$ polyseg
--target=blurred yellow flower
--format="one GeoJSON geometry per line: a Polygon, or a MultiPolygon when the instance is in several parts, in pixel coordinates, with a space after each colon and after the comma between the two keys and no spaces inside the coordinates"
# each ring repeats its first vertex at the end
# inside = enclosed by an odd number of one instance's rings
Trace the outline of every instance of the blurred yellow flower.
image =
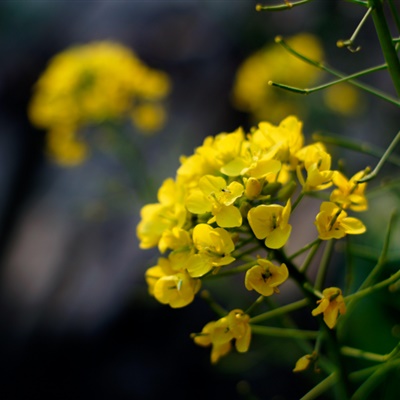
{"type": "Polygon", "coordinates": [[[72,148],[65,145],[65,140],[69,140],[69,144],[76,144],[79,140],[75,137],[67,137],[56,133],[67,128],[76,135],[79,130],[89,125],[100,123],[107,120],[118,120],[129,116],[140,131],[146,132],[161,129],[165,119],[165,110],[161,102],[170,92],[170,80],[166,73],[150,68],[141,61],[132,50],[118,43],[110,41],[101,41],[71,47],[53,57],[33,88],[33,94],[29,105],[28,112],[31,122],[37,127],[54,133],[48,139],[48,149],[55,159],[65,164],[75,164],[83,160],[85,142],[81,142],[80,158],[72,148]]]}
{"type": "MultiPolygon", "coordinates": [[[[268,82],[272,80],[284,84],[303,88],[312,86],[320,79],[322,72],[316,68],[298,59],[276,44],[272,44],[264,47],[248,57],[238,68],[236,75],[232,93],[234,106],[239,110],[250,113],[255,121],[267,119],[274,123],[293,113],[301,114],[302,106],[302,97],[269,86],[268,82]]],[[[316,61],[321,61],[324,55],[321,43],[317,37],[308,33],[300,33],[288,38],[286,42],[298,52],[316,61]]]]}
{"type": "Polygon", "coordinates": [[[327,88],[323,91],[325,104],[333,111],[344,116],[354,115],[358,111],[361,109],[361,98],[358,90],[351,85],[344,83],[340,83],[327,88]]]}
{"type": "Polygon", "coordinates": [[[212,346],[211,355],[211,362],[216,363],[220,358],[228,353],[232,347],[232,341],[235,340],[235,347],[238,352],[247,352],[250,345],[251,337],[251,328],[249,324],[250,317],[238,308],[229,312],[227,316],[221,318],[217,321],[211,321],[204,326],[201,333],[192,335],[195,343],[205,347],[212,346]]]}

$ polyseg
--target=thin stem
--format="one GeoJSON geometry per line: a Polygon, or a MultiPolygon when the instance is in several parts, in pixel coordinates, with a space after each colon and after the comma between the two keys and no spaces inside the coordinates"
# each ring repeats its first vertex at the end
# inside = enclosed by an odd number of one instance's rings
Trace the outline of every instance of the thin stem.
{"type": "Polygon", "coordinates": [[[389,0],[388,2],[390,10],[396,25],[397,29],[397,30],[400,34],[400,17],[395,6],[393,2],[393,0],[389,0]]]}
{"type": "Polygon", "coordinates": [[[383,365],[374,372],[357,390],[352,396],[352,400],[363,400],[369,397],[371,393],[380,382],[386,377],[389,370],[400,366],[400,358],[387,363],[383,365]]]}
{"type": "Polygon", "coordinates": [[[294,202],[291,208],[291,209],[292,214],[294,210],[298,205],[304,196],[305,194],[306,193],[302,190],[295,201],[294,202]]]}
{"type": "MultiPolygon", "coordinates": [[[[299,53],[292,48],[285,42],[281,36],[277,36],[275,39],[275,42],[281,45],[289,52],[296,57],[306,62],[307,63],[327,72],[335,76],[342,78],[346,76],[346,75],[326,65],[316,61],[310,59],[299,53]]],[[[354,80],[347,81],[360,89],[361,89],[380,98],[389,102],[395,105],[400,106],[400,101],[383,92],[382,92],[377,89],[373,88],[368,85],[354,80]]]]}
{"type": "Polygon", "coordinates": [[[346,356],[361,359],[378,362],[384,362],[386,361],[388,356],[365,351],[360,349],[353,348],[348,346],[343,346],[341,349],[341,353],[346,356]]]}
{"type": "Polygon", "coordinates": [[[225,270],[220,270],[218,273],[214,274],[209,274],[203,277],[203,279],[210,279],[224,277],[226,276],[238,274],[246,271],[257,263],[256,259],[253,260],[240,266],[225,270]]]}
{"type": "Polygon", "coordinates": [[[306,272],[314,257],[319,248],[319,247],[322,242],[322,240],[321,239],[317,239],[314,243],[316,244],[312,247],[312,250],[308,253],[307,257],[301,266],[299,270],[303,273],[307,273],[306,272]]]}
{"type": "Polygon", "coordinates": [[[315,339],[318,337],[319,331],[302,330],[296,329],[285,328],[271,327],[256,325],[251,325],[251,329],[252,333],[261,335],[278,337],[283,338],[287,338],[310,339],[315,339]]]}
{"type": "Polygon", "coordinates": [[[296,2],[290,2],[287,0],[285,0],[285,4],[269,6],[258,4],[256,6],[256,11],[281,11],[285,10],[311,2],[312,0],[300,0],[296,2]]]}
{"type": "Polygon", "coordinates": [[[303,299],[287,305],[281,306],[277,308],[256,316],[250,319],[250,323],[258,323],[267,320],[267,319],[274,318],[281,315],[286,314],[304,307],[309,304],[309,300],[307,299],[303,299]]]}
{"type": "Polygon", "coordinates": [[[207,290],[203,290],[201,293],[201,297],[205,300],[210,307],[219,317],[223,317],[227,315],[228,311],[221,306],[212,298],[211,294],[207,290]]]}
{"type": "Polygon", "coordinates": [[[369,68],[367,69],[341,78],[321,85],[311,88],[300,88],[287,85],[271,81],[268,82],[269,85],[281,88],[290,91],[306,95],[316,92],[335,85],[340,83],[349,81],[353,79],[375,72],[383,70],[387,68],[386,63],[378,66],[369,68]]]}
{"type": "MultiPolygon", "coordinates": [[[[292,260],[306,251],[311,248],[315,246],[318,248],[321,242],[322,242],[321,239],[317,238],[317,239],[304,246],[304,247],[300,249],[288,257],[289,260],[292,260]]],[[[301,268],[300,269],[301,271],[301,268]]]]}
{"type": "MultiPolygon", "coordinates": [[[[330,360],[335,364],[336,372],[338,375],[338,380],[336,388],[337,390],[338,396],[341,400],[345,400],[349,398],[349,386],[347,376],[347,370],[340,353],[340,349],[338,344],[335,330],[329,329],[322,319],[321,315],[316,317],[319,322],[321,330],[323,331],[326,338],[329,351],[330,360]]],[[[283,263],[285,263],[289,271],[290,275],[301,288],[305,297],[309,299],[312,304],[318,297],[315,292],[308,289],[313,287],[304,274],[298,270],[291,260],[287,258],[283,250],[274,252],[276,259],[283,263]]]]}
{"type": "Polygon", "coordinates": [[[325,248],[320,265],[316,279],[316,281],[314,287],[317,290],[321,290],[323,286],[325,281],[329,263],[331,259],[333,251],[334,245],[334,240],[329,240],[325,248]]]}
{"type": "MultiPolygon", "coordinates": [[[[253,254],[256,250],[260,248],[260,246],[258,245],[254,246],[253,247],[246,250],[241,253],[237,254],[235,252],[232,256],[236,258],[236,259],[240,259],[250,254],[253,254]]],[[[252,239],[253,241],[253,238],[252,239]]]]}
{"type": "MultiPolygon", "coordinates": [[[[324,143],[336,145],[345,148],[359,152],[365,154],[381,158],[388,151],[376,147],[372,145],[367,143],[349,139],[349,138],[337,135],[333,136],[322,135],[317,133],[312,135],[313,141],[319,141],[324,143]]],[[[400,167],[400,157],[393,155],[389,155],[386,160],[396,166],[400,167]]]]}
{"type": "Polygon", "coordinates": [[[387,262],[387,257],[391,236],[393,231],[393,227],[396,215],[396,210],[391,215],[388,223],[386,232],[382,249],[376,265],[375,266],[368,276],[361,285],[358,290],[359,291],[369,286],[374,282],[376,277],[380,274],[383,268],[387,262]]]}
{"type": "Polygon", "coordinates": [[[312,400],[316,399],[322,394],[332,387],[332,386],[336,384],[338,379],[338,376],[336,372],[334,372],[331,374],[311,389],[307,394],[303,396],[300,400],[312,400]]]}
{"type": "Polygon", "coordinates": [[[361,48],[359,45],[355,50],[351,47],[353,44],[357,36],[365,22],[372,11],[372,8],[369,8],[357,27],[350,39],[346,40],[340,40],[336,43],[339,48],[343,47],[347,47],[351,52],[355,52],[360,50],[361,48]]]}
{"type": "Polygon", "coordinates": [[[380,171],[383,165],[389,157],[391,153],[400,141],[400,131],[399,131],[388,147],[376,166],[373,171],[372,171],[368,174],[358,181],[360,183],[369,181],[376,177],[380,171]]]}
{"type": "Polygon", "coordinates": [[[366,289],[360,290],[352,294],[345,297],[345,301],[348,303],[353,302],[360,299],[361,298],[371,294],[390,285],[390,284],[395,282],[400,279],[400,270],[397,271],[397,272],[390,277],[372,286],[367,287],[366,289]]]}
{"type": "Polygon", "coordinates": [[[369,0],[368,2],[369,6],[373,9],[372,13],[372,17],[378,37],[383,53],[385,59],[387,64],[389,73],[398,96],[400,97],[400,62],[395,49],[383,9],[382,0],[369,0]]]}
{"type": "Polygon", "coordinates": [[[264,301],[264,295],[263,297],[262,295],[258,297],[245,311],[246,314],[250,314],[255,307],[260,304],[264,301]]]}

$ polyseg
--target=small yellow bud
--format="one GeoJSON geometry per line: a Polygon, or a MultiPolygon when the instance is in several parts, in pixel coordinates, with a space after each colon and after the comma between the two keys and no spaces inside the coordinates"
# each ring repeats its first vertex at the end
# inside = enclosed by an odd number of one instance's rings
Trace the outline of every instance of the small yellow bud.
{"type": "MultiPolygon", "coordinates": [[[[293,372],[297,373],[298,372],[302,372],[306,370],[310,367],[311,364],[315,363],[318,357],[316,353],[314,352],[311,354],[307,354],[303,356],[299,359],[297,361],[294,370],[293,368],[293,372]]],[[[318,372],[317,368],[315,371],[318,372]]]]}
{"type": "Polygon", "coordinates": [[[253,177],[251,177],[247,180],[245,190],[245,194],[248,199],[252,200],[258,197],[261,192],[262,188],[262,186],[259,180],[253,177]]]}

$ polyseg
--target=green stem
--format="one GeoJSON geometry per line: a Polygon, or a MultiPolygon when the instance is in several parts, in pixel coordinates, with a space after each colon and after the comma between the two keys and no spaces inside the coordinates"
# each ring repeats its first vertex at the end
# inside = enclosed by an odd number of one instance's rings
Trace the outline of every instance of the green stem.
{"type": "Polygon", "coordinates": [[[383,9],[382,0],[368,0],[369,7],[373,9],[372,13],[372,17],[378,37],[383,53],[385,59],[387,64],[389,73],[391,77],[396,91],[400,98],[400,62],[395,49],[383,9]]]}
{"type": "Polygon", "coordinates": [[[280,5],[266,6],[261,4],[257,4],[256,7],[256,11],[281,11],[285,10],[311,2],[312,0],[300,0],[296,2],[293,2],[285,1],[285,4],[280,5]]]}
{"type": "Polygon", "coordinates": [[[368,74],[386,69],[388,65],[385,64],[370,68],[344,77],[312,88],[300,88],[278,83],[271,81],[268,82],[269,85],[281,88],[290,91],[306,95],[316,92],[335,85],[340,83],[350,81],[354,79],[368,74]]]}
{"type": "MultiPolygon", "coordinates": [[[[365,154],[380,158],[384,155],[387,150],[384,150],[367,143],[354,140],[338,135],[332,136],[322,135],[317,133],[312,135],[313,140],[342,147],[347,149],[356,151],[365,154]]],[[[400,157],[393,155],[389,155],[386,160],[387,161],[396,166],[400,167],[400,157]]]]}
{"type": "Polygon", "coordinates": [[[387,374],[391,369],[400,367],[400,358],[386,363],[376,370],[357,390],[352,396],[352,400],[363,400],[369,398],[371,393],[382,381],[387,375],[387,374]]]}
{"type": "Polygon", "coordinates": [[[386,361],[388,356],[365,351],[347,346],[343,346],[341,349],[341,353],[346,356],[372,361],[379,362],[384,362],[386,361]]]}
{"type": "Polygon", "coordinates": [[[400,131],[399,131],[388,147],[376,166],[373,171],[372,171],[368,174],[359,180],[358,182],[361,183],[369,181],[376,177],[380,171],[383,165],[389,157],[391,153],[400,141],[400,131]]]}
{"type": "Polygon", "coordinates": [[[316,239],[318,240],[314,241],[314,246],[313,246],[311,251],[308,253],[307,257],[301,266],[299,270],[303,273],[307,273],[306,272],[314,257],[319,248],[319,247],[322,242],[322,240],[320,239],[316,239]]]}
{"type": "Polygon", "coordinates": [[[307,299],[303,299],[298,301],[297,301],[287,305],[281,306],[275,309],[266,312],[256,316],[250,319],[250,323],[258,323],[266,320],[272,318],[274,318],[281,315],[286,314],[304,307],[309,304],[309,300],[307,299]]]}
{"type": "Polygon", "coordinates": [[[291,213],[293,213],[293,212],[304,196],[305,194],[306,193],[302,190],[300,194],[299,194],[297,198],[294,202],[291,208],[291,213]]]}
{"type": "Polygon", "coordinates": [[[372,286],[367,287],[366,289],[360,290],[352,294],[345,297],[345,301],[350,305],[350,301],[352,303],[351,304],[355,301],[360,299],[377,291],[386,287],[400,279],[400,270],[397,271],[397,272],[390,277],[372,286]]]}
{"type": "Polygon", "coordinates": [[[224,270],[220,270],[218,273],[214,274],[209,274],[203,277],[203,279],[211,279],[218,278],[241,273],[246,271],[257,263],[257,260],[252,260],[252,261],[234,268],[224,270]]]}
{"type": "Polygon", "coordinates": [[[219,317],[223,317],[227,315],[228,311],[218,304],[212,297],[208,290],[203,290],[200,295],[201,295],[201,298],[205,300],[209,306],[219,317]]]}
{"type": "Polygon", "coordinates": [[[368,17],[372,11],[372,8],[369,8],[357,27],[350,39],[346,40],[340,40],[337,42],[337,46],[340,47],[347,47],[350,51],[354,52],[359,51],[362,47],[358,47],[355,49],[350,48],[353,44],[357,36],[368,17]]]}
{"type": "Polygon", "coordinates": [[[377,263],[366,279],[364,281],[359,288],[358,291],[362,290],[370,286],[374,282],[376,278],[381,272],[383,268],[387,262],[387,256],[391,237],[393,230],[394,221],[396,216],[395,210],[391,215],[388,224],[381,253],[377,262],[377,263]]]}
{"type": "MultiPolygon", "coordinates": [[[[285,42],[281,36],[277,36],[275,39],[276,43],[278,43],[294,56],[303,61],[335,76],[342,78],[346,76],[346,75],[338,71],[319,62],[310,59],[299,53],[292,48],[285,42]]],[[[361,89],[380,98],[389,102],[395,105],[400,106],[400,101],[392,97],[387,94],[382,92],[363,83],[361,83],[355,80],[350,80],[348,82],[361,89]]]]}
{"type": "Polygon", "coordinates": [[[260,295],[245,311],[246,312],[244,313],[249,315],[257,305],[261,304],[264,300],[264,296],[260,295]]]}
{"type": "Polygon", "coordinates": [[[321,290],[323,286],[325,281],[329,263],[331,259],[335,242],[334,240],[329,240],[325,248],[320,265],[316,279],[314,287],[317,290],[321,290]]]}
{"type": "MultiPolygon", "coordinates": [[[[321,239],[317,238],[317,239],[311,242],[289,256],[288,255],[288,259],[292,260],[306,251],[311,248],[315,246],[318,248],[322,241],[321,239]]],[[[302,272],[304,272],[303,270],[302,272]]]]}
{"type": "Polygon", "coordinates": [[[307,394],[303,396],[300,400],[312,400],[316,399],[322,394],[332,387],[334,385],[337,383],[338,377],[337,373],[334,372],[327,377],[311,389],[307,394]]]}
{"type": "Polygon", "coordinates": [[[304,330],[285,328],[271,327],[256,325],[251,324],[251,329],[252,333],[257,334],[276,337],[285,338],[311,339],[317,339],[319,332],[317,331],[304,330]]]}
{"type": "MultiPolygon", "coordinates": [[[[335,330],[329,329],[322,319],[321,315],[316,317],[318,320],[321,328],[326,338],[328,346],[330,358],[335,365],[338,376],[338,381],[336,386],[338,398],[345,400],[349,398],[349,386],[347,376],[347,370],[340,353],[340,349],[338,344],[335,330]]],[[[312,303],[319,299],[314,290],[313,292],[308,289],[313,287],[305,275],[297,269],[290,259],[287,258],[283,250],[275,251],[275,256],[278,261],[285,263],[289,271],[289,274],[301,288],[305,297],[312,303]]]]}
{"type": "Polygon", "coordinates": [[[389,0],[388,2],[389,6],[390,9],[394,20],[397,28],[398,33],[400,33],[400,18],[396,8],[393,2],[393,0],[389,0]]]}

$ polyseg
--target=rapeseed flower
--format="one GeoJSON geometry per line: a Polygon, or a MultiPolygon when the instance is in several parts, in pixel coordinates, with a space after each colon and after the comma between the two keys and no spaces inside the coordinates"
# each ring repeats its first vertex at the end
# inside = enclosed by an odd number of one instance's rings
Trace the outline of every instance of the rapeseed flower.
{"type": "Polygon", "coordinates": [[[346,311],[346,307],[342,293],[340,289],[335,287],[331,287],[323,290],[322,294],[323,298],[317,301],[318,307],[312,310],[312,315],[315,316],[322,313],[324,321],[330,329],[333,329],[336,325],[339,314],[343,315],[346,311]]]}
{"type": "Polygon", "coordinates": [[[358,219],[353,217],[348,217],[347,213],[340,207],[334,203],[330,202],[323,202],[320,207],[320,211],[316,217],[315,224],[319,234],[319,238],[323,240],[335,239],[339,239],[343,237],[347,234],[361,234],[365,232],[366,228],[362,222],[358,219]]]}
{"type": "Polygon", "coordinates": [[[354,211],[358,211],[358,212],[367,210],[368,206],[368,202],[365,193],[367,183],[358,183],[357,181],[366,175],[364,170],[357,173],[348,180],[340,171],[335,171],[333,178],[333,184],[338,187],[333,190],[330,197],[330,201],[341,205],[342,208],[346,209],[348,208],[354,211]]]}
{"type": "Polygon", "coordinates": [[[89,126],[100,124],[105,121],[114,121],[130,118],[139,131],[147,132],[160,129],[164,123],[166,112],[162,102],[171,90],[170,79],[166,73],[149,67],[128,47],[112,41],[100,41],[70,47],[54,56],[34,86],[33,93],[28,110],[30,119],[35,126],[50,132],[48,139],[48,151],[57,162],[72,165],[82,162],[87,153],[86,145],[79,132],[89,126]],[[61,133],[67,130],[72,134],[67,137],[61,133]],[[77,142],[81,147],[78,157],[77,142]]]}
{"type": "Polygon", "coordinates": [[[161,304],[168,304],[173,308],[179,308],[189,305],[194,299],[195,295],[199,290],[201,286],[201,280],[190,277],[186,270],[182,269],[181,266],[176,266],[171,259],[163,258],[159,258],[157,265],[150,268],[146,271],[145,277],[150,295],[154,296],[161,304]]]}
{"type": "Polygon", "coordinates": [[[230,234],[224,228],[213,228],[207,224],[197,224],[193,230],[193,240],[194,246],[198,252],[188,260],[187,269],[191,277],[201,277],[210,271],[214,268],[218,268],[229,264],[236,260],[230,254],[234,251],[235,247],[230,234]]]}
{"type": "Polygon", "coordinates": [[[246,272],[245,279],[245,286],[247,290],[254,290],[264,296],[270,296],[275,293],[279,293],[278,286],[285,282],[289,276],[288,270],[285,264],[281,264],[281,266],[274,265],[271,261],[264,259],[257,259],[257,265],[252,267],[246,272]]]}
{"type": "Polygon", "coordinates": [[[227,316],[223,317],[216,321],[212,321],[206,324],[200,333],[192,335],[195,343],[205,347],[212,346],[211,355],[211,361],[214,365],[223,356],[229,353],[232,347],[232,341],[234,341],[236,350],[242,353],[247,352],[250,345],[251,337],[251,328],[249,324],[250,317],[238,308],[229,312],[227,316]]]}
{"type": "Polygon", "coordinates": [[[289,198],[285,206],[283,206],[276,204],[265,205],[263,204],[250,209],[247,215],[248,222],[253,232],[257,239],[265,239],[265,244],[268,248],[275,249],[279,249],[285,245],[290,235],[292,228],[292,226],[288,223],[291,211],[291,203],[289,198]]]}
{"type": "MultiPolygon", "coordinates": [[[[234,106],[241,111],[248,112],[254,121],[258,121],[266,119],[276,122],[293,113],[299,113],[306,114],[306,110],[300,97],[294,96],[279,89],[273,88],[268,85],[269,80],[301,88],[313,86],[322,77],[322,72],[318,69],[299,60],[277,44],[273,43],[264,47],[252,54],[242,62],[237,71],[232,91],[232,98],[234,106]]],[[[323,49],[319,39],[314,35],[307,33],[299,33],[286,39],[286,42],[298,52],[316,61],[321,61],[323,57],[323,49]]]]}

